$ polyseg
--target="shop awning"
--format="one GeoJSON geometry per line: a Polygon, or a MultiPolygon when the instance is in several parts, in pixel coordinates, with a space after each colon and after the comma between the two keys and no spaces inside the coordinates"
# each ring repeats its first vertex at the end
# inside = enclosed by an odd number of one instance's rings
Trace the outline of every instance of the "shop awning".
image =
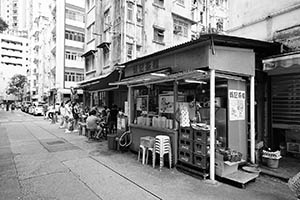
{"type": "Polygon", "coordinates": [[[77,88],[82,88],[89,91],[106,91],[110,90],[117,89],[116,87],[109,84],[109,83],[119,81],[120,79],[120,74],[118,70],[114,70],[106,74],[95,77],[91,79],[76,83],[78,84],[77,88]]]}
{"type": "MultiPolygon", "coordinates": [[[[203,70],[191,70],[191,71],[175,73],[173,74],[167,74],[156,72],[142,75],[125,79],[122,80],[118,82],[111,83],[108,85],[123,85],[132,86],[147,85],[160,83],[172,81],[185,79],[186,80],[193,83],[197,83],[197,80],[200,84],[202,80],[208,80],[209,78],[208,72],[203,70]]],[[[224,74],[217,72],[215,76],[221,78],[244,81],[245,80],[240,77],[231,75],[224,74]]]]}
{"type": "Polygon", "coordinates": [[[269,73],[271,75],[273,74],[292,73],[296,71],[300,71],[300,51],[295,51],[297,52],[293,52],[282,54],[277,55],[270,57],[269,57],[263,60],[264,70],[265,71],[269,73]]]}

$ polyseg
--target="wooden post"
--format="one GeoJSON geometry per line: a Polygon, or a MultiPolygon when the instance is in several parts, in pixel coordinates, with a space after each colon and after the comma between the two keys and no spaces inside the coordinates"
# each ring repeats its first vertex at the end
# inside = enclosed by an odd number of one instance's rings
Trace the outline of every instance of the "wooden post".
{"type": "Polygon", "coordinates": [[[215,71],[216,70],[212,69],[210,71],[210,180],[213,182],[215,182],[215,71]]]}
{"type": "Polygon", "coordinates": [[[250,158],[252,163],[255,163],[255,80],[254,76],[251,76],[250,79],[250,158]]]}

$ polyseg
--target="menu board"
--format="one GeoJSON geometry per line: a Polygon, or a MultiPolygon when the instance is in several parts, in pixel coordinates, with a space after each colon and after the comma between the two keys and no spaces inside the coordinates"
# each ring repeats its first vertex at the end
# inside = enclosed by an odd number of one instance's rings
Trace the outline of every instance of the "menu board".
{"type": "Polygon", "coordinates": [[[229,119],[230,121],[245,120],[245,100],[246,96],[245,91],[241,90],[230,90],[228,91],[229,107],[229,119]]]}

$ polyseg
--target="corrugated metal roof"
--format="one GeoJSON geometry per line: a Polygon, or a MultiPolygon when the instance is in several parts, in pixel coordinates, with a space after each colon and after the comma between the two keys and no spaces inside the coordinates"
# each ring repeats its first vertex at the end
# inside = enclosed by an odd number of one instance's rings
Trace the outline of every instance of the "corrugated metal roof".
{"type": "Polygon", "coordinates": [[[155,52],[151,54],[140,57],[134,60],[129,61],[121,64],[119,65],[126,65],[134,63],[151,57],[158,56],[186,47],[197,45],[206,42],[210,41],[212,42],[213,40],[214,45],[233,47],[248,48],[256,50],[270,50],[270,51],[278,49],[278,52],[281,44],[280,43],[263,41],[233,36],[226,35],[212,34],[204,34],[206,35],[202,35],[197,39],[193,40],[180,44],[170,47],[160,51],[155,52]],[[277,49],[272,49],[275,48],[277,49]]]}

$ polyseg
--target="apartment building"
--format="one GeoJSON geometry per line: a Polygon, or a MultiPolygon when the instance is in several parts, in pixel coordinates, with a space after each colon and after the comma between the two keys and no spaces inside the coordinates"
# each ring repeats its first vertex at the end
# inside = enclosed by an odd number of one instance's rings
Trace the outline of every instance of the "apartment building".
{"type": "Polygon", "coordinates": [[[14,35],[22,37],[28,37],[28,30],[30,23],[30,15],[28,11],[30,10],[30,5],[32,0],[1,0],[0,3],[0,15],[3,20],[8,24],[8,29],[4,32],[7,34],[14,35]]]}
{"type": "Polygon", "coordinates": [[[12,95],[7,95],[6,90],[10,81],[11,77],[12,77],[16,74],[26,75],[26,72],[29,67],[29,42],[27,38],[3,34],[0,34],[0,100],[19,100],[19,98],[12,95]]]}
{"type": "MultiPolygon", "coordinates": [[[[59,102],[71,98],[71,88],[76,86],[76,82],[82,81],[84,78],[84,59],[80,56],[83,54],[85,37],[84,31],[85,23],[84,6],[84,0],[73,1],[69,0],[58,0],[51,3],[51,10],[53,19],[50,27],[52,35],[51,42],[51,68],[50,73],[54,83],[50,89],[50,101],[55,102],[53,101],[59,102]]],[[[82,90],[78,90],[79,95],[82,94],[82,90]]]]}
{"type": "Polygon", "coordinates": [[[208,1],[202,0],[177,0],[173,1],[155,0],[151,1],[137,0],[123,1],[119,0],[113,1],[106,0],[100,1],[90,0],[86,0],[86,33],[85,52],[82,57],[85,57],[85,80],[78,85],[85,90],[86,103],[90,105],[105,104],[113,102],[119,104],[127,98],[121,94],[120,88],[110,87],[106,84],[98,85],[99,79],[107,79],[101,81],[104,83],[110,82],[114,79],[119,79],[121,75],[116,70],[121,63],[182,43],[189,41],[193,38],[198,37],[199,33],[211,31],[215,26],[215,31],[222,30],[227,22],[227,0],[212,0],[208,1]]]}

